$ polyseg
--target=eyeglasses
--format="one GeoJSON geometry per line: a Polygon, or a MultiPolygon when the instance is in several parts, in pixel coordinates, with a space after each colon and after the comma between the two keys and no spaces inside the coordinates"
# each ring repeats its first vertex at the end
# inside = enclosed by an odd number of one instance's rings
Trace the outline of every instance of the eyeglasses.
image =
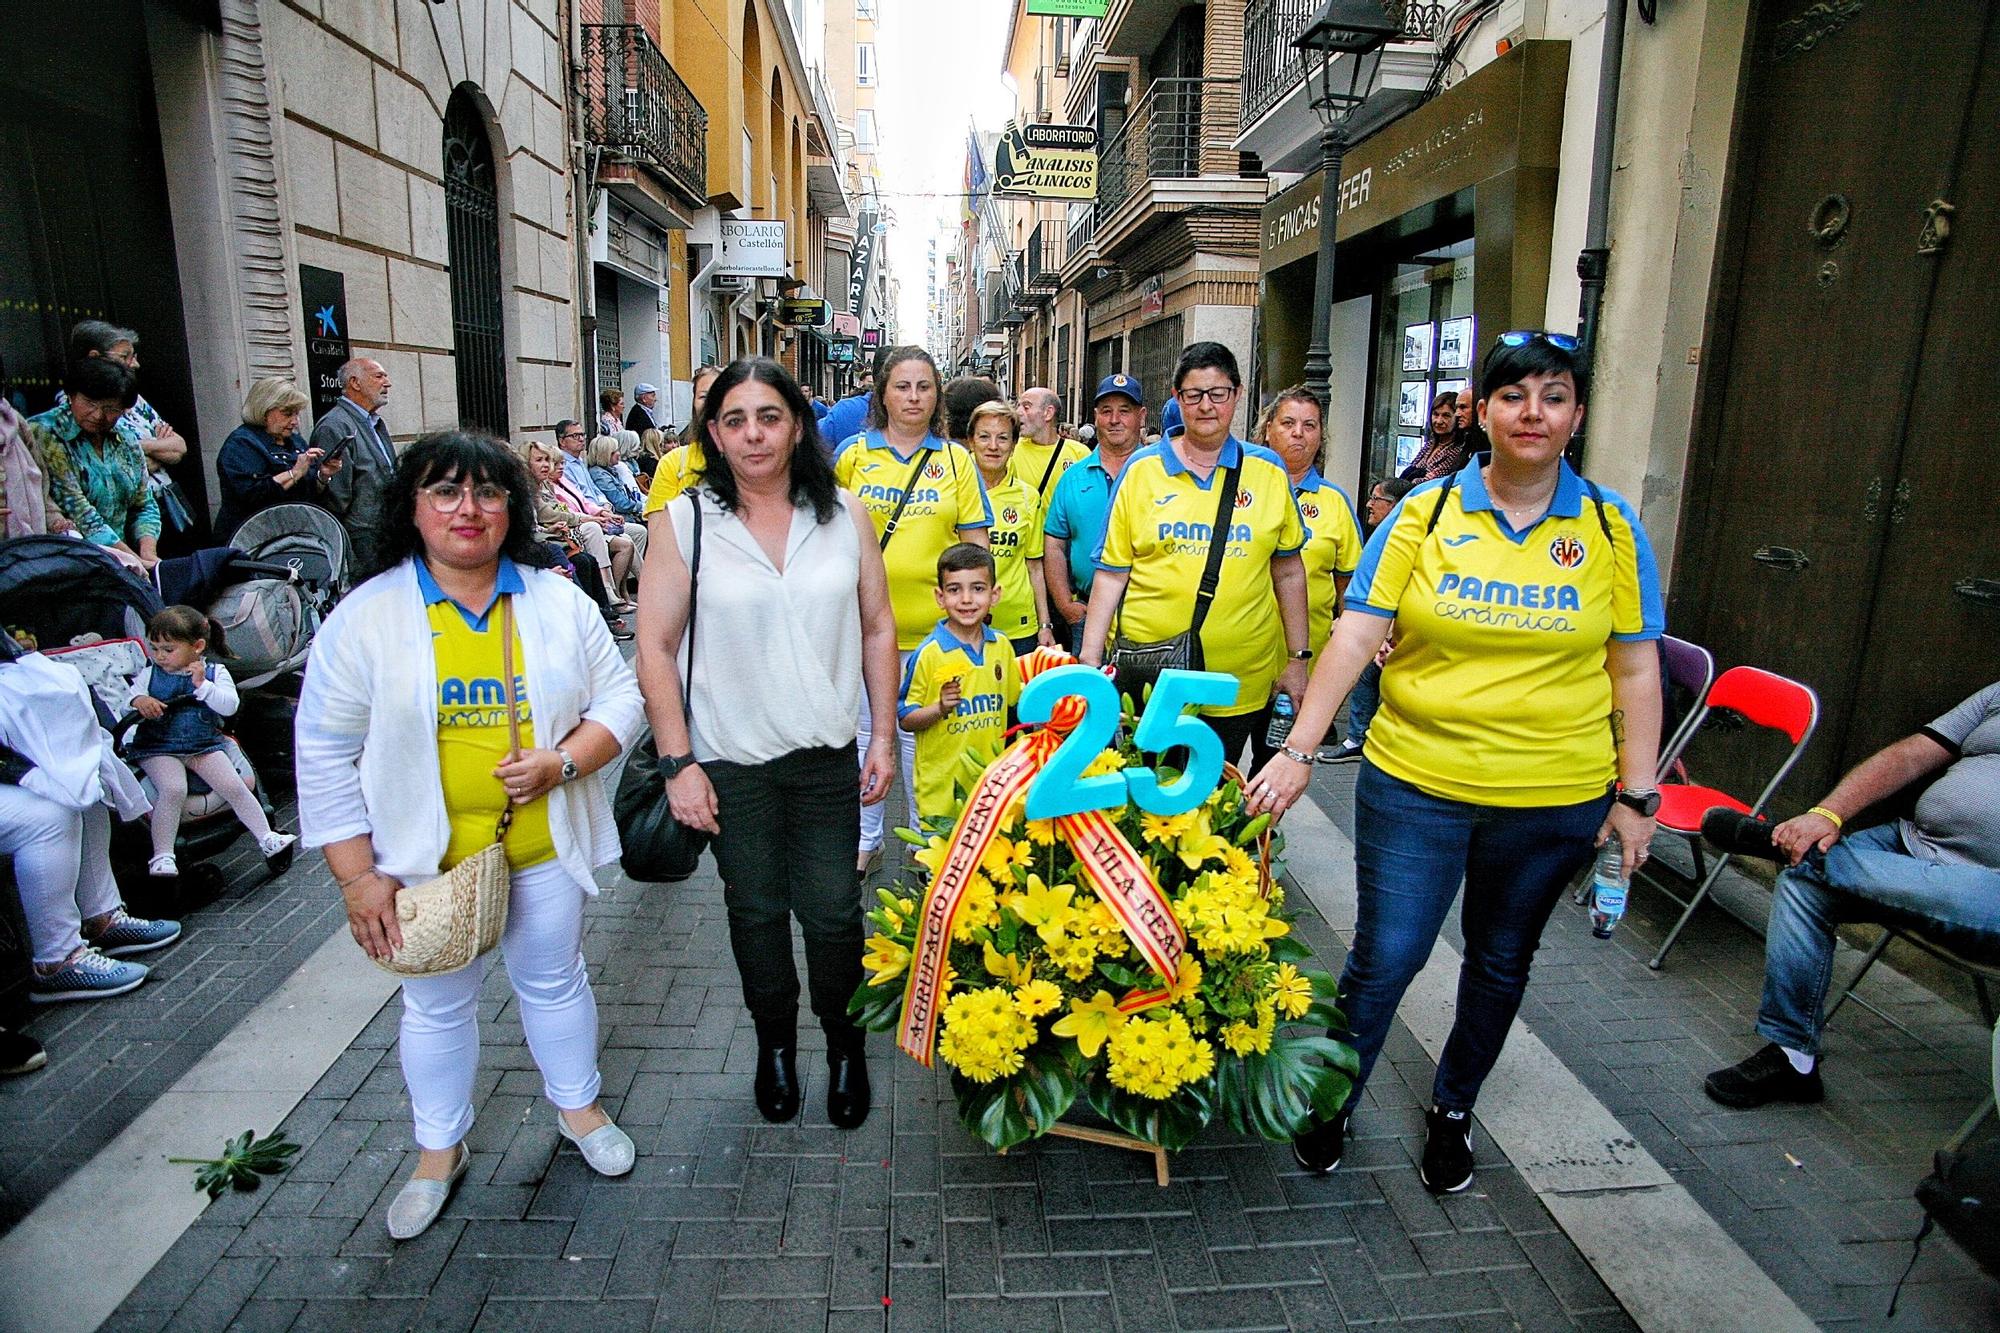
{"type": "Polygon", "coordinates": [[[1237,390],[1235,386],[1220,386],[1206,389],[1193,389],[1177,390],[1176,396],[1184,406],[1191,407],[1198,405],[1205,400],[1218,405],[1226,403],[1236,394],[1237,390]]]}
{"type": "Polygon", "coordinates": [[[1537,340],[1541,340],[1558,349],[1568,353],[1576,353],[1580,345],[1577,339],[1569,335],[1539,330],[1518,330],[1504,333],[1498,338],[1499,343],[1508,347],[1521,347],[1537,340]]]}
{"type": "Polygon", "coordinates": [[[509,506],[510,494],[506,487],[493,483],[481,483],[467,487],[465,483],[439,482],[421,488],[420,493],[427,499],[432,510],[439,513],[453,513],[461,508],[468,492],[479,510],[489,513],[501,512],[509,506]]]}

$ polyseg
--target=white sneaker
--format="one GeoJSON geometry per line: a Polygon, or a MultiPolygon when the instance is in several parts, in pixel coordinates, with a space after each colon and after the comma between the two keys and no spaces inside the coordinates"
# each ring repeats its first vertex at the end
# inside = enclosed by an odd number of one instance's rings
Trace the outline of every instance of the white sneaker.
{"type": "Polygon", "coordinates": [[[148,865],[148,876],[163,877],[177,877],[179,873],[176,857],[171,854],[152,857],[148,865]]]}
{"type": "Polygon", "coordinates": [[[257,841],[262,856],[268,858],[273,857],[293,846],[297,839],[295,835],[275,831],[257,841]]]}

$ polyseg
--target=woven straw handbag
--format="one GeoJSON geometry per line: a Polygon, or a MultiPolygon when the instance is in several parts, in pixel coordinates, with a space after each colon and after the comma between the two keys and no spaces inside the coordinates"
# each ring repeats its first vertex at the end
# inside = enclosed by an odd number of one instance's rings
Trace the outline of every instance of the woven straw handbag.
{"type": "MultiPolygon", "coordinates": [[[[492,842],[434,879],[398,889],[395,906],[403,943],[388,960],[375,960],[383,970],[404,977],[441,976],[461,970],[500,943],[506,922],[512,878],[503,841],[514,817],[511,799],[503,808],[492,842]]],[[[501,597],[503,684],[510,737],[509,759],[518,758],[521,750],[513,651],[514,629],[510,595],[501,597]]]]}

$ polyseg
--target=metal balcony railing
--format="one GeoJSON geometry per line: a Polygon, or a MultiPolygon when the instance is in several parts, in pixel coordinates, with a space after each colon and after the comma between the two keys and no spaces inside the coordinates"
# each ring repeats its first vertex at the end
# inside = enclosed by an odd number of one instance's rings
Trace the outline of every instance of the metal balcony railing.
{"type": "Polygon", "coordinates": [[[1112,215],[1148,178],[1183,179],[1209,174],[1234,174],[1238,159],[1232,144],[1237,125],[1238,80],[1231,78],[1166,78],[1153,81],[1143,98],[1132,108],[1128,121],[1109,142],[1101,158],[1097,210],[1102,217],[1112,215]]]}
{"type": "Polygon", "coordinates": [[[1061,220],[1049,219],[1041,222],[1030,236],[1026,252],[1027,262],[1026,285],[1031,293],[1050,294],[1060,289],[1060,274],[1067,255],[1068,229],[1061,220]]]}
{"type": "Polygon", "coordinates": [[[1064,257],[1064,262],[1072,255],[1077,254],[1090,246],[1094,238],[1097,219],[1097,211],[1094,205],[1085,209],[1067,227],[1067,252],[1064,257]]]}
{"type": "Polygon", "coordinates": [[[649,167],[696,202],[707,199],[707,112],[642,27],[635,25],[582,25],[585,133],[592,144],[616,151],[649,167]]]}
{"type": "MultiPolygon", "coordinates": [[[[1301,65],[1292,43],[1320,7],[1320,0],[1248,0],[1245,6],[1239,129],[1246,129],[1300,83],[1301,65]]],[[[1401,11],[1404,42],[1434,41],[1438,36],[1448,5],[1441,3],[1406,3],[1402,0],[1383,0],[1384,10],[1392,15],[1401,11]]]]}

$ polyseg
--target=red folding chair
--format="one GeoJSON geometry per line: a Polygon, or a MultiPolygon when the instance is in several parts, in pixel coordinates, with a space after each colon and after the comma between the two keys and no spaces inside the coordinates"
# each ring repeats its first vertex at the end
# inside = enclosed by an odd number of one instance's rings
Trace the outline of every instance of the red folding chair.
{"type": "MultiPolygon", "coordinates": [[[[1700,710],[1678,736],[1677,752],[1684,752],[1715,709],[1730,709],[1750,723],[1781,732],[1792,741],[1792,749],[1751,804],[1721,789],[1690,782],[1660,782],[1662,801],[1657,816],[1659,831],[1679,835],[1695,847],[1699,875],[1702,819],[1709,810],[1722,807],[1760,817],[1768,802],[1801,756],[1818,723],[1820,703],[1811,687],[1755,667],[1739,666],[1725,671],[1713,684],[1700,710]]],[[[1723,854],[1701,878],[1691,899],[1681,900],[1654,875],[1648,881],[1684,905],[1684,910],[1647,966],[1658,971],[1681,932],[1732,858],[1723,854]]]]}

